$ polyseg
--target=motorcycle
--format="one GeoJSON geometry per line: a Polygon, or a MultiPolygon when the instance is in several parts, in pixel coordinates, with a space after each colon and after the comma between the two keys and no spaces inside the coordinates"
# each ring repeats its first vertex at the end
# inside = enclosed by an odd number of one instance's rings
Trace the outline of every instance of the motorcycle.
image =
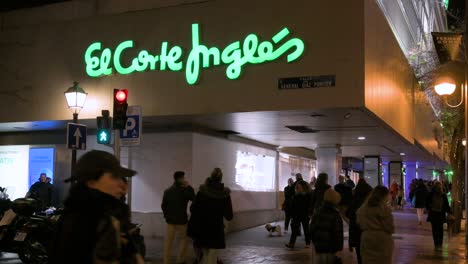
{"type": "Polygon", "coordinates": [[[48,261],[48,249],[51,244],[55,230],[56,223],[60,217],[60,212],[44,213],[37,213],[38,207],[38,203],[35,199],[27,198],[21,198],[13,201],[11,209],[5,212],[4,216],[0,221],[0,250],[7,252],[17,253],[21,261],[25,263],[36,264],[46,264],[48,261]]]}

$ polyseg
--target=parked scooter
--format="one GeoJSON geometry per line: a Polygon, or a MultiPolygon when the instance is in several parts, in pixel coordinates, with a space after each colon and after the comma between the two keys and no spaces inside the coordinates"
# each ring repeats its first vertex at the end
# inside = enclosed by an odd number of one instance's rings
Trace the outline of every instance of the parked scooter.
{"type": "Polygon", "coordinates": [[[55,213],[43,215],[37,213],[38,203],[36,200],[29,198],[21,198],[13,201],[11,210],[8,210],[0,221],[0,251],[17,253],[21,261],[25,263],[38,264],[46,264],[48,261],[48,249],[52,242],[53,235],[55,231],[55,226],[61,214],[55,213]]]}

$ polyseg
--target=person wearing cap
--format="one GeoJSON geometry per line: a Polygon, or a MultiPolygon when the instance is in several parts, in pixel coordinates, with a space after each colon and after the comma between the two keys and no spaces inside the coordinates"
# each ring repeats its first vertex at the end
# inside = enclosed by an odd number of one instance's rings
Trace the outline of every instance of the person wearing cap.
{"type": "Polygon", "coordinates": [[[166,236],[164,240],[164,245],[163,264],[170,264],[171,248],[176,234],[179,238],[179,252],[177,258],[176,263],[185,263],[186,259],[186,252],[188,241],[186,236],[188,219],[187,210],[188,201],[193,201],[195,195],[194,190],[185,179],[185,173],[182,171],[176,171],[173,176],[174,178],[174,183],[172,186],[165,190],[161,207],[167,224],[166,236]]]}
{"type": "Polygon", "coordinates": [[[188,223],[187,235],[194,240],[194,246],[197,256],[197,260],[204,264],[216,264],[218,261],[217,257],[219,249],[226,248],[224,226],[224,219],[230,222],[233,218],[232,200],[231,202],[230,191],[222,182],[222,178],[223,174],[220,168],[215,168],[204,184],[200,186],[199,190],[190,208],[192,214],[188,223]]]}
{"type": "Polygon", "coordinates": [[[103,151],[93,150],[83,155],[78,161],[71,177],[68,181],[74,182],[64,203],[64,212],[58,223],[56,237],[52,244],[49,264],[120,263],[145,263],[132,241],[129,228],[130,220],[130,212],[128,206],[121,200],[126,194],[126,185],[124,178],[134,176],[137,172],[122,167],[115,156],[103,151]]]}
{"type": "Polygon", "coordinates": [[[336,263],[336,253],[342,250],[344,242],[343,228],[343,224],[341,216],[336,207],[339,203],[341,199],[341,194],[330,188],[325,191],[322,206],[317,209],[311,221],[311,238],[315,248],[315,251],[313,263],[321,264],[336,263]]]}

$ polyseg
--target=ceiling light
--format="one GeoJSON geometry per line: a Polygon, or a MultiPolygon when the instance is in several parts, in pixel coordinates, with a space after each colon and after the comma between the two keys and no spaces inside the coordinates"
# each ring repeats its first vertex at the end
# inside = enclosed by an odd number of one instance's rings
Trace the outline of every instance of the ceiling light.
{"type": "Polygon", "coordinates": [[[401,156],[405,156],[405,153],[401,152],[403,153],[400,153],[401,156]]]}
{"type": "Polygon", "coordinates": [[[363,136],[361,136],[357,138],[359,139],[357,140],[365,140],[367,138],[363,136]]]}

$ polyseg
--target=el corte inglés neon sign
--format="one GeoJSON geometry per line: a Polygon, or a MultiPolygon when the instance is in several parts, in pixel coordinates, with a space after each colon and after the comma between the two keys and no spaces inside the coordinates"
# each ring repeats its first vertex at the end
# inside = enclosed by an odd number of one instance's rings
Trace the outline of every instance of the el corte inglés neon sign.
{"type": "Polygon", "coordinates": [[[113,52],[110,48],[102,49],[102,42],[95,42],[88,47],[85,53],[86,71],[89,76],[96,77],[103,75],[111,75],[114,71],[120,74],[129,74],[134,72],[151,71],[157,70],[162,71],[180,71],[185,69],[186,80],[188,84],[196,84],[199,79],[201,68],[208,68],[227,64],[226,75],[229,79],[237,79],[241,75],[244,65],[249,64],[260,64],[276,60],[282,55],[287,53],[287,62],[292,62],[299,58],[304,52],[304,42],[298,38],[291,38],[286,41],[283,40],[291,33],[286,27],[273,36],[270,41],[268,40],[260,42],[258,36],[254,34],[250,34],[242,41],[237,41],[228,45],[222,50],[216,47],[208,47],[200,43],[199,24],[192,24],[192,47],[185,60],[182,47],[178,46],[173,46],[169,49],[169,42],[161,42],[160,55],[152,55],[146,50],[141,50],[136,57],[131,60],[131,64],[124,65],[121,60],[126,50],[134,47],[134,40],[127,40],[120,43],[113,52]]]}

